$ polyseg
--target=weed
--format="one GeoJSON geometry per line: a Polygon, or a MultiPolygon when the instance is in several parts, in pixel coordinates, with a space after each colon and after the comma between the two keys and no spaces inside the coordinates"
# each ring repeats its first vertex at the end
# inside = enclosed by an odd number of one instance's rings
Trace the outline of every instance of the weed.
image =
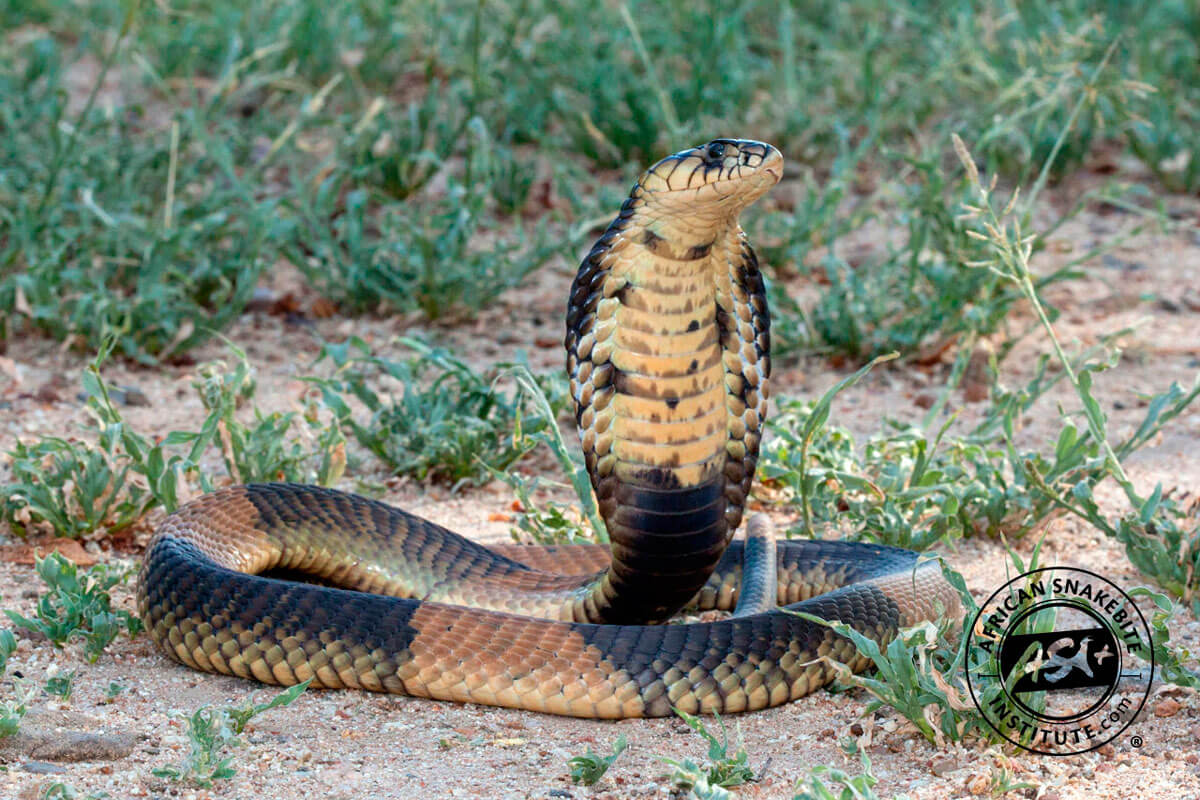
{"type": "Polygon", "coordinates": [[[544,229],[539,229],[532,244],[523,238],[492,240],[486,248],[477,246],[476,239],[482,225],[485,194],[459,186],[453,187],[447,200],[415,208],[394,201],[377,204],[365,189],[355,188],[346,192],[336,176],[322,180],[311,196],[302,196],[294,211],[299,222],[288,246],[289,258],[304,271],[309,281],[326,296],[353,312],[420,311],[433,320],[456,310],[478,311],[505,290],[516,285],[559,247],[550,243],[544,229]]]}
{"type": "Polygon", "coordinates": [[[99,531],[119,530],[137,521],[145,510],[145,492],[128,480],[132,462],[121,450],[117,428],[106,427],[100,430],[96,445],[49,436],[30,445],[20,442],[8,453],[12,482],[0,490],[5,499],[0,507],[0,518],[7,520],[18,535],[27,535],[35,528],[48,527],[61,536],[77,538],[99,531]]]}
{"type": "Polygon", "coordinates": [[[694,731],[704,738],[708,744],[707,762],[700,764],[686,758],[681,761],[665,758],[661,759],[675,768],[670,780],[680,790],[693,792],[700,798],[720,798],[729,796],[724,789],[756,780],[755,772],[749,766],[747,752],[741,746],[732,756],[729,752],[728,734],[724,722],[718,715],[717,719],[722,734],[720,739],[710,732],[699,718],[674,707],[675,713],[694,731]]]}
{"type": "Polygon", "coordinates": [[[330,485],[339,479],[345,467],[344,439],[337,424],[322,424],[317,406],[311,402],[302,415],[297,412],[264,414],[255,406],[251,426],[238,418],[239,406],[253,399],[255,388],[252,370],[241,349],[228,345],[236,360],[232,371],[221,361],[200,366],[194,385],[208,413],[198,432],[174,431],[161,441],[153,441],[131,429],[111,400],[99,368],[109,352],[104,348],[82,375],[88,408],[96,423],[96,445],[50,437],[31,445],[18,444],[9,454],[14,482],[6,486],[0,513],[22,535],[34,526],[49,526],[60,535],[76,537],[102,530],[112,532],[132,524],[157,504],[174,511],[187,484],[194,479],[207,491],[213,485],[198,464],[208,447],[218,447],[230,476],[237,482],[284,480],[330,485]]]}
{"type": "Polygon", "coordinates": [[[844,771],[825,765],[813,767],[808,779],[808,786],[803,788],[797,786],[798,792],[792,800],[880,800],[873,787],[879,782],[873,774],[870,760],[865,749],[861,749],[858,753],[863,771],[858,775],[852,776],[844,771]],[[840,791],[835,794],[836,784],[840,784],[840,791]],[[827,785],[826,780],[833,782],[834,786],[827,785]]]}
{"type": "Polygon", "coordinates": [[[242,743],[240,737],[247,723],[256,716],[268,710],[289,705],[303,693],[312,679],[286,689],[267,702],[257,704],[250,702],[236,708],[218,708],[204,707],[183,718],[186,722],[189,745],[189,752],[178,766],[156,768],[151,771],[155,776],[177,781],[187,781],[204,788],[211,787],[214,781],[230,779],[236,772],[232,765],[234,757],[229,751],[242,743]]]}
{"type": "Polygon", "coordinates": [[[48,694],[58,698],[65,703],[70,701],[74,691],[74,683],[76,675],[75,671],[60,673],[56,673],[48,677],[44,685],[43,690],[48,694]]]}
{"type": "Polygon", "coordinates": [[[1038,790],[1038,785],[1025,781],[1018,781],[1010,770],[1006,760],[989,770],[987,791],[992,798],[1007,798],[1011,793],[1021,790],[1038,790]]]}
{"type": "Polygon", "coordinates": [[[875,697],[865,708],[864,714],[870,714],[885,705],[895,708],[930,742],[942,748],[946,741],[958,742],[973,734],[990,737],[990,730],[970,698],[969,692],[962,679],[965,647],[951,644],[947,635],[954,622],[945,620],[938,624],[927,622],[902,630],[882,650],[876,641],[843,623],[826,621],[808,614],[796,612],[799,616],[829,627],[852,642],[860,654],[868,658],[878,671],[878,677],[856,675],[849,666],[833,661],[827,661],[843,682],[864,689],[875,697]]]}
{"type": "Polygon", "coordinates": [[[112,680],[103,692],[103,703],[108,704],[114,702],[122,692],[126,691],[128,687],[122,685],[112,680]]]}
{"type": "Polygon", "coordinates": [[[567,761],[570,768],[570,777],[573,783],[591,786],[598,782],[627,747],[628,743],[625,735],[621,734],[614,742],[609,755],[600,755],[588,747],[585,754],[572,757],[567,761]]]}
{"type": "Polygon", "coordinates": [[[7,668],[8,659],[15,653],[18,646],[18,641],[14,634],[9,629],[0,629],[0,677],[3,676],[7,668]]]}
{"type": "Polygon", "coordinates": [[[171,126],[149,129],[141,113],[100,113],[93,110],[105,75],[125,49],[138,15],[138,3],[129,3],[119,31],[99,38],[112,41],[85,107],[77,114],[68,114],[64,55],[54,39],[36,36],[22,45],[14,60],[26,68],[0,71],[0,92],[7,98],[0,116],[1,159],[12,167],[0,182],[4,210],[0,220],[0,304],[7,328],[19,323],[96,349],[109,330],[119,330],[118,351],[147,363],[194,346],[238,315],[248,301],[261,270],[273,259],[271,242],[278,239],[273,199],[258,199],[239,169],[249,159],[249,140],[219,96],[214,103],[177,111],[171,126]]]}
{"type": "MultiPolygon", "coordinates": [[[[13,735],[18,731],[20,723],[28,709],[28,703],[36,693],[35,689],[26,682],[17,680],[13,699],[0,703],[0,739],[13,735]]],[[[0,678],[5,674],[8,660],[17,649],[17,639],[10,630],[0,628],[0,678]]]]}
{"type": "Polygon", "coordinates": [[[236,483],[279,481],[315,483],[326,486],[336,483],[345,467],[344,440],[337,424],[322,425],[318,420],[316,408],[311,407],[303,417],[304,426],[315,440],[311,450],[290,433],[302,418],[297,412],[263,414],[256,406],[253,410],[253,425],[246,425],[239,420],[236,413],[240,405],[253,399],[257,388],[251,367],[243,351],[231,344],[229,348],[238,360],[231,371],[222,360],[201,366],[193,384],[209,414],[202,429],[209,430],[215,426],[222,456],[228,473],[236,483]]]}
{"type": "MultiPolygon", "coordinates": [[[[1042,474],[1041,465],[1027,460],[1021,464],[1027,478],[1044,499],[1056,507],[1074,513],[1122,543],[1132,562],[1186,602],[1194,598],[1200,585],[1200,540],[1194,535],[1200,524],[1187,521],[1190,515],[1158,484],[1148,498],[1140,496],[1122,467],[1122,459],[1200,397],[1200,376],[1188,391],[1176,385],[1149,400],[1146,418],[1126,441],[1114,446],[1107,439],[1107,418],[1092,391],[1093,374],[1109,366],[1107,362],[1087,363],[1078,369],[1066,355],[1034,287],[1029,261],[1037,235],[1026,232],[1033,201],[1044,182],[1047,169],[1043,169],[1022,214],[1017,214],[1018,191],[999,209],[993,202],[995,178],[986,188],[964,143],[955,136],[954,146],[977,196],[976,204],[966,204],[964,218],[974,225],[969,235],[988,246],[987,258],[975,263],[1016,286],[1029,302],[1080,402],[1088,435],[1081,435],[1067,422],[1059,446],[1078,447],[1077,443],[1090,442],[1095,478],[1072,483],[1047,481],[1042,474]],[[1132,512],[1113,523],[1099,510],[1092,496],[1092,486],[1104,474],[1114,478],[1132,507],[1132,512]]],[[[1083,97],[1073,111],[1072,120],[1083,106],[1083,97]]],[[[1005,431],[1011,445],[1011,427],[1005,431]]]]}
{"type": "Polygon", "coordinates": [[[113,610],[109,591],[128,577],[130,571],[101,563],[81,574],[74,563],[55,552],[44,558],[36,559],[35,570],[50,589],[39,597],[35,617],[28,618],[9,610],[4,611],[15,626],[45,635],[56,646],[61,648],[72,638],[84,639],[85,653],[89,662],[95,662],[107,646],[124,630],[131,637],[141,630],[141,622],[137,617],[122,609],[113,610]]]}
{"type": "Polygon", "coordinates": [[[1178,606],[1165,595],[1151,590],[1145,587],[1134,587],[1127,593],[1133,598],[1148,598],[1155,606],[1150,618],[1151,644],[1157,676],[1160,680],[1189,689],[1200,689],[1200,668],[1196,667],[1197,659],[1184,647],[1170,643],[1171,628],[1178,611],[1178,606]],[[1194,665],[1189,668],[1188,662],[1194,665]]]}
{"type": "Polygon", "coordinates": [[[158,505],[170,512],[177,508],[194,480],[206,492],[214,488],[208,474],[199,466],[203,455],[211,447],[217,447],[232,479],[241,482],[284,479],[329,485],[339,480],[345,466],[344,440],[337,425],[321,423],[316,405],[310,403],[302,415],[295,412],[263,414],[258,408],[253,408],[254,424],[250,427],[239,420],[236,413],[240,404],[254,398],[255,386],[251,368],[242,350],[230,344],[230,349],[237,361],[231,372],[221,360],[200,367],[194,385],[208,413],[198,431],[173,431],[160,440],[151,440],[130,427],[112,401],[99,368],[110,352],[103,348],[83,374],[83,389],[88,396],[87,405],[108,441],[119,442],[118,454],[129,462],[130,471],[144,479],[147,491],[140,514],[158,505]],[[295,428],[309,443],[289,438],[295,428]]]}
{"type": "Polygon", "coordinates": [[[12,699],[0,702],[0,740],[14,735],[18,732],[21,722],[28,711],[30,702],[37,696],[39,689],[29,681],[14,680],[14,691],[12,699]]]}
{"type": "MultiPolygon", "coordinates": [[[[331,358],[338,371],[329,379],[309,379],[319,388],[326,406],[332,410],[341,426],[397,474],[459,482],[479,482],[487,476],[489,467],[502,470],[522,456],[532,445],[509,435],[516,424],[519,397],[497,390],[495,385],[445,350],[408,337],[400,342],[416,354],[407,361],[395,361],[372,355],[369,345],[355,336],[340,345],[325,344],[318,360],[331,358]],[[372,387],[370,378],[397,382],[401,391],[384,394],[372,387]],[[362,403],[371,416],[360,423],[347,400],[347,395],[362,403]]],[[[547,425],[556,411],[550,408],[551,416],[527,417],[525,425],[532,435],[547,425]]]]}
{"type": "Polygon", "coordinates": [[[560,544],[592,541],[604,543],[608,541],[606,526],[600,516],[586,467],[579,458],[573,457],[557,424],[544,424],[544,420],[557,418],[558,410],[566,405],[565,388],[553,379],[535,377],[524,365],[509,368],[509,375],[516,381],[519,393],[516,407],[513,440],[519,450],[531,452],[542,444],[550,449],[559,465],[568,477],[579,507],[571,507],[552,502],[542,508],[534,504],[530,495],[544,483],[540,477],[529,478],[515,471],[490,470],[493,476],[505,482],[513,489],[520,507],[512,536],[518,542],[525,533],[537,544],[560,544]],[[523,409],[527,404],[533,407],[532,426],[525,425],[523,409]]]}
{"type": "MultiPolygon", "coordinates": [[[[963,435],[948,434],[953,417],[932,435],[918,428],[885,420],[886,430],[859,447],[849,430],[827,426],[831,401],[838,392],[860,379],[880,358],[839,383],[814,402],[780,401],[780,411],[766,424],[775,436],[764,445],[759,472],[765,483],[783,488],[800,502],[802,516],[798,525],[788,530],[788,535],[810,535],[831,527],[844,534],[918,550],[926,549],[942,541],[979,534],[1021,537],[1061,510],[1066,496],[1075,496],[1077,506],[1090,496],[1091,488],[1111,473],[1103,448],[1088,430],[1082,431],[1066,418],[1050,452],[1018,447],[1013,438],[1023,415],[1067,373],[1048,376],[1049,357],[1041,357],[1029,382],[1014,391],[993,387],[990,407],[978,423],[963,435]]],[[[1149,399],[1145,416],[1133,434],[1113,447],[1120,460],[1142,447],[1200,395],[1200,383],[1188,392],[1175,385],[1149,399]]],[[[1114,363],[1091,361],[1101,347],[1087,350],[1069,361],[1088,381],[1092,372],[1114,363]]],[[[1155,533],[1175,545],[1184,539],[1169,513],[1160,513],[1155,533]]],[[[1143,547],[1139,555],[1152,560],[1188,550],[1143,547]]],[[[1182,562],[1174,570],[1187,571],[1182,562]]]]}
{"type": "Polygon", "coordinates": [[[107,792],[101,791],[90,792],[83,794],[71,785],[60,782],[53,782],[46,786],[42,791],[40,795],[41,800],[105,800],[111,797],[107,792]]]}

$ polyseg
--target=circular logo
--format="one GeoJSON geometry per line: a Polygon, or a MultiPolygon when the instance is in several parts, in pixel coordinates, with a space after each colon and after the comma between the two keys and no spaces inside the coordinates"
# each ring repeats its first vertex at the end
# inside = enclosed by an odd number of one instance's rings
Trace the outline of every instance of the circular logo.
{"type": "Polygon", "coordinates": [[[1031,752],[1048,755],[1071,755],[1091,751],[1118,736],[1135,718],[1147,699],[1154,669],[1151,634],[1142,613],[1119,587],[1096,573],[1076,568],[1050,567],[1024,573],[998,589],[979,610],[968,634],[968,685],[976,706],[991,727],[1008,741],[1031,752]]]}

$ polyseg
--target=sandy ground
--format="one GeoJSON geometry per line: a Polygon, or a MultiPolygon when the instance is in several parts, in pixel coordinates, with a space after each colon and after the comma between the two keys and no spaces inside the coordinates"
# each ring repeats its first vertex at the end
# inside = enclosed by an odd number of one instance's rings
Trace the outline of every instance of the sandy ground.
{"type": "MultiPolygon", "coordinates": [[[[93,666],[73,647],[58,652],[45,642],[24,641],[9,668],[41,683],[48,670],[78,670],[75,696],[66,704],[40,697],[23,726],[26,735],[0,748],[0,797],[31,798],[54,780],[117,797],[354,798],[523,797],[664,797],[671,794],[662,757],[702,759],[704,743],[677,720],[582,721],[514,711],[353,692],[313,692],[252,722],[235,762],[238,775],[209,791],[169,784],[150,775],[151,768],[179,762],[188,745],[177,712],[271,696],[272,690],[241,680],[195,673],[168,660],[143,636],[119,641],[93,666]],[[566,760],[590,747],[603,751],[621,733],[631,746],[599,785],[588,790],[570,785],[566,760]],[[65,738],[71,730],[109,735],[118,752],[74,763],[38,757],[38,742],[65,738]],[[111,704],[102,703],[104,689],[114,681],[128,688],[111,704]]],[[[1001,768],[1029,787],[1010,796],[1033,798],[1200,798],[1200,701],[1194,693],[1157,685],[1140,718],[1110,746],[1082,756],[1051,758],[971,744],[937,748],[916,735],[886,708],[874,714],[875,734],[869,749],[881,797],[929,798],[994,796],[989,783],[1001,768]]],[[[1181,232],[1142,234],[1090,265],[1088,278],[1052,289],[1050,299],[1065,311],[1058,330],[1065,341],[1090,345],[1105,333],[1133,325],[1121,366],[1098,379],[1098,391],[1118,436],[1144,414],[1144,397],[1176,381],[1189,384],[1200,368],[1200,310],[1186,305],[1184,294],[1200,286],[1200,240],[1193,225],[1181,232]]],[[[765,779],[736,790],[744,798],[787,798],[813,765],[859,770],[837,745],[861,719],[868,696],[857,691],[841,694],[817,693],[793,704],[729,720],[765,779]]],[[[335,340],[354,332],[393,354],[392,336],[423,327],[406,319],[290,319],[255,310],[244,315],[226,334],[246,350],[258,373],[260,405],[272,410],[294,408],[319,345],[314,332],[335,340]]],[[[574,265],[554,263],[474,322],[429,331],[479,366],[510,358],[523,349],[536,369],[561,368],[561,312],[574,265]]],[[[75,432],[87,419],[76,394],[83,358],[46,339],[12,342],[0,383],[0,450],[20,438],[75,432]]],[[[911,365],[877,370],[836,402],[834,420],[863,438],[878,430],[884,415],[919,420],[922,397],[936,391],[948,373],[944,364],[923,371],[911,365]]],[[[512,500],[505,487],[494,485],[453,494],[444,488],[387,480],[384,498],[482,541],[508,541],[503,515],[512,500]]],[[[104,370],[109,382],[141,388],[151,406],[123,408],[130,422],[146,435],[197,427],[204,413],[189,384],[195,367],[187,364],[150,370],[115,362],[104,370]]],[[[1128,464],[1131,477],[1145,491],[1159,481],[1194,493],[1200,489],[1200,408],[1194,408],[1128,464]]],[[[1041,563],[1084,566],[1100,572],[1126,588],[1153,583],[1133,570],[1119,546],[1072,518],[1050,522],[1041,563]]],[[[1084,215],[1059,231],[1034,266],[1044,272],[1134,224],[1128,216],[1084,215]]],[[[1001,543],[974,538],[945,551],[979,600],[1004,583],[1007,557],[1001,543]]],[[[40,585],[30,567],[12,562],[21,549],[0,530],[0,606],[30,612],[40,585]]],[[[845,374],[816,359],[777,365],[774,396],[814,396],[845,374]]],[[[1075,408],[1068,390],[1059,387],[1027,417],[1022,437],[1039,444],[1057,427],[1056,403],[1075,408]]],[[[1009,385],[1023,381],[1046,343],[1032,336],[1002,366],[1009,385]]],[[[1200,652],[1200,623],[1185,613],[1172,626],[1176,640],[1200,652]]],[[[1166,198],[1176,216],[1196,221],[1199,206],[1187,198],[1166,198]]],[[[957,395],[950,404],[968,420],[983,408],[957,395]]],[[[197,363],[222,356],[222,347],[212,343],[194,354],[197,363]]],[[[1105,485],[1098,494],[1111,512],[1121,508],[1116,492],[1105,485]]],[[[121,606],[133,609],[131,585],[114,593],[121,606]]],[[[355,478],[384,482],[369,463],[355,478]]],[[[1065,202],[1078,187],[1062,187],[1048,199],[1065,202]]],[[[96,553],[102,559],[138,557],[132,553],[96,553]]],[[[4,680],[0,698],[12,693],[12,680],[4,680]]],[[[1033,540],[1015,545],[1027,555],[1033,540]]]]}

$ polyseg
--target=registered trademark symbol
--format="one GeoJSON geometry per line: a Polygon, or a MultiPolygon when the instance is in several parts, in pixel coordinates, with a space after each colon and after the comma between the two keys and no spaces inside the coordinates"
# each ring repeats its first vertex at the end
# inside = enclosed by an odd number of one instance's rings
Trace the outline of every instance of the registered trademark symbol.
{"type": "Polygon", "coordinates": [[[1137,735],[1133,735],[1130,739],[1130,745],[1135,748],[1140,748],[1143,744],[1143,740],[1141,736],[1137,735]]]}

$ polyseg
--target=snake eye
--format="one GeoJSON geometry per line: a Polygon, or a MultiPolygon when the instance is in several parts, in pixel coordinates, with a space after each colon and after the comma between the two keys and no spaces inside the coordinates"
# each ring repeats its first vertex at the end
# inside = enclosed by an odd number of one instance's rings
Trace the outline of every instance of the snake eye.
{"type": "Polygon", "coordinates": [[[720,142],[712,142],[707,145],[707,157],[711,160],[716,160],[722,158],[725,152],[725,145],[720,142]]]}

